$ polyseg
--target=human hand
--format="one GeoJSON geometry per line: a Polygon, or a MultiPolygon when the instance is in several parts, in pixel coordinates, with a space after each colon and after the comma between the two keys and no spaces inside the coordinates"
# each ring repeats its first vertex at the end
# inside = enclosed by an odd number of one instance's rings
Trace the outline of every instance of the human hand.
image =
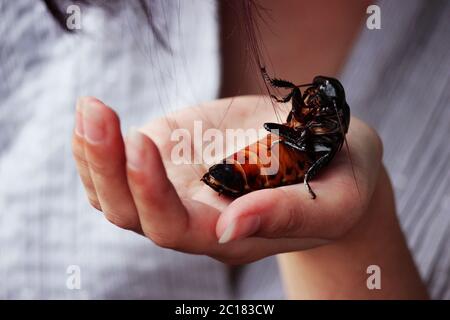
{"type": "Polygon", "coordinates": [[[177,142],[169,140],[174,125],[188,129],[192,134],[194,121],[202,118],[204,130],[217,127],[226,128],[260,128],[264,122],[276,120],[270,101],[258,96],[234,97],[230,108],[231,99],[218,100],[182,110],[171,116],[152,121],[138,131],[132,131],[125,142],[121,134],[119,120],[113,110],[94,98],[81,98],[77,105],[77,124],[73,139],[73,151],[77,166],[91,204],[96,208],[104,212],[106,218],[119,227],[135,231],[147,237],[160,246],[184,252],[207,255],[227,263],[236,264],[249,262],[279,253],[306,249],[332,242],[346,235],[364,216],[380,172],[382,150],[381,143],[375,132],[360,120],[352,118],[347,138],[353,166],[353,171],[345,146],[335,157],[327,167],[310,183],[318,197],[313,201],[301,183],[293,185],[253,192],[234,200],[219,195],[203,183],[200,178],[207,168],[191,165],[175,165],[171,160],[171,150],[177,142]]]}

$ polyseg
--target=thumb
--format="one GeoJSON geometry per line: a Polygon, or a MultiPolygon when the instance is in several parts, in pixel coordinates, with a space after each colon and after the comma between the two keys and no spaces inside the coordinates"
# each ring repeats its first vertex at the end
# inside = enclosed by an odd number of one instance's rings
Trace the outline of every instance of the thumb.
{"type": "Polygon", "coordinates": [[[281,200],[286,196],[282,190],[278,189],[264,190],[251,193],[232,202],[224,211],[218,220],[216,227],[216,233],[219,239],[219,243],[224,243],[252,236],[256,236],[268,238],[280,238],[285,237],[289,234],[299,235],[305,223],[305,214],[301,208],[285,207],[286,201],[281,200]]]}
{"type": "Polygon", "coordinates": [[[249,237],[278,238],[311,238],[327,240],[339,238],[353,226],[359,218],[360,213],[353,201],[345,201],[346,197],[339,194],[327,197],[322,197],[311,200],[309,194],[299,184],[285,187],[257,191],[246,195],[233,201],[221,214],[216,225],[216,234],[219,239],[219,243],[224,243],[249,237]]]}

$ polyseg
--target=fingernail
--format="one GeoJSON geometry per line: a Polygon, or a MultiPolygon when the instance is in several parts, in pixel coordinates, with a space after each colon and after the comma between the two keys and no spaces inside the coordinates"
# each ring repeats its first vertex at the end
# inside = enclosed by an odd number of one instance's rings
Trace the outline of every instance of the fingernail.
{"type": "Polygon", "coordinates": [[[260,216],[245,216],[234,220],[228,225],[224,232],[219,239],[219,243],[221,244],[245,238],[250,236],[256,233],[259,228],[260,224],[260,216]]]}
{"type": "Polygon", "coordinates": [[[105,123],[101,115],[101,106],[95,103],[84,102],[81,104],[83,119],[83,132],[85,137],[88,142],[95,144],[103,141],[105,137],[105,123]]]}
{"type": "Polygon", "coordinates": [[[126,146],[126,150],[127,166],[134,170],[141,170],[143,167],[145,161],[143,151],[143,136],[136,128],[132,127],[129,131],[127,135],[126,146]]]}

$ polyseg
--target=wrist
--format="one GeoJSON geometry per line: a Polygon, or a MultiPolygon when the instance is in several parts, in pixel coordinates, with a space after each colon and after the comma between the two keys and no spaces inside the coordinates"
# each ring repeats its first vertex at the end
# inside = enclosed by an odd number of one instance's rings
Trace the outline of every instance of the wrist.
{"type": "Polygon", "coordinates": [[[382,168],[374,193],[367,209],[359,223],[342,238],[322,247],[304,251],[281,254],[278,259],[286,290],[289,298],[371,298],[425,298],[426,294],[408,250],[396,216],[393,192],[386,171],[382,168]],[[381,289],[370,290],[367,285],[367,278],[371,275],[367,273],[368,266],[378,266],[380,271],[381,289]]]}

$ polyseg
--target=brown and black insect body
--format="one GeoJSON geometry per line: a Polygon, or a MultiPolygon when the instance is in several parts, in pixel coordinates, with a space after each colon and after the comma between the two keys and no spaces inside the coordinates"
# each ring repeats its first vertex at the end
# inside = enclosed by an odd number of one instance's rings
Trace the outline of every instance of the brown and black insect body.
{"type": "Polygon", "coordinates": [[[274,100],[284,103],[291,101],[292,107],[285,123],[265,123],[264,128],[270,132],[268,136],[222,160],[219,164],[213,165],[203,177],[202,181],[221,194],[237,197],[249,192],[267,188],[271,188],[298,183],[303,181],[312,198],[316,197],[309,184],[310,180],[325,166],[330,162],[343,145],[350,121],[350,110],[345,98],[345,92],[343,87],[337,79],[323,76],[316,76],[311,84],[297,85],[285,80],[269,78],[263,67],[262,71],[267,82],[273,87],[290,89],[289,95],[281,98],[271,95],[274,100]],[[279,163],[279,171],[275,174],[265,174],[264,165],[266,159],[259,159],[265,155],[276,156],[270,152],[272,147],[276,142],[279,148],[277,155],[279,163]],[[306,87],[302,95],[300,87],[306,87]]]}

